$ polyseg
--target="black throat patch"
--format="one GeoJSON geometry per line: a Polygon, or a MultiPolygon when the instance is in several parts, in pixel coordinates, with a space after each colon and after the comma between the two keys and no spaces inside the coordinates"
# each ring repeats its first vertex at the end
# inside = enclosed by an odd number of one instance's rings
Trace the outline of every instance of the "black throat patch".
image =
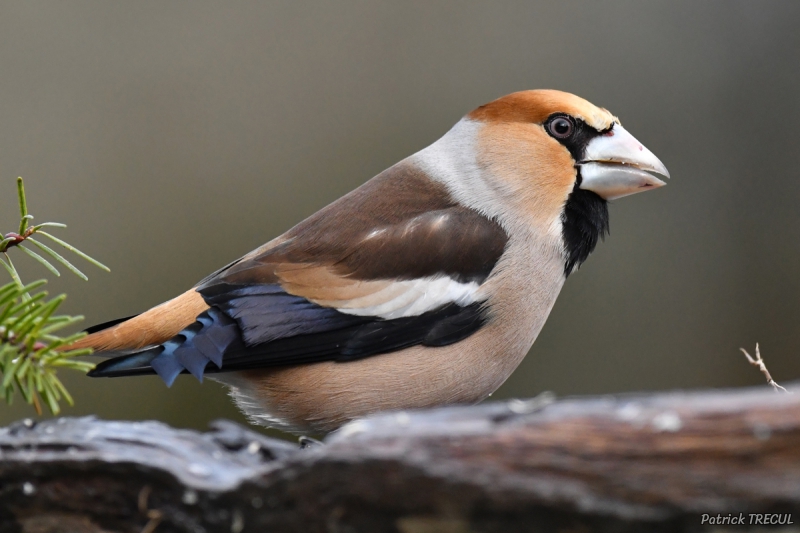
{"type": "Polygon", "coordinates": [[[562,231],[565,247],[565,275],[567,276],[584,262],[595,248],[599,240],[609,233],[609,214],[606,200],[593,192],[585,190],[579,188],[580,178],[579,178],[567,200],[562,217],[562,231]]]}
{"type": "MultiPolygon", "coordinates": [[[[609,217],[607,201],[595,193],[581,188],[580,166],[578,167],[577,180],[568,198],[561,218],[563,239],[565,248],[565,275],[568,276],[586,260],[598,243],[609,231],[609,217]]],[[[605,133],[610,129],[599,131],[587,125],[584,121],[562,113],[554,113],[544,123],[545,131],[568,150],[576,162],[582,161],[588,144],[594,138],[605,133]],[[572,127],[570,131],[561,132],[553,129],[553,122],[560,119],[567,120],[572,127]]]]}

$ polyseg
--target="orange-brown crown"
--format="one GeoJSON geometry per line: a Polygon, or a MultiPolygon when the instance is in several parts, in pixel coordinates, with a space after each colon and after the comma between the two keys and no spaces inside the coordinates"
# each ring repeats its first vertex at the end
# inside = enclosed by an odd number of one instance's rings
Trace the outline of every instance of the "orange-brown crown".
{"type": "Polygon", "coordinates": [[[510,94],[479,107],[467,115],[469,119],[487,122],[521,122],[542,124],[553,113],[565,113],[582,120],[597,130],[605,130],[618,120],[607,109],[600,108],[581,98],[572,94],[555,90],[529,90],[510,94]]]}

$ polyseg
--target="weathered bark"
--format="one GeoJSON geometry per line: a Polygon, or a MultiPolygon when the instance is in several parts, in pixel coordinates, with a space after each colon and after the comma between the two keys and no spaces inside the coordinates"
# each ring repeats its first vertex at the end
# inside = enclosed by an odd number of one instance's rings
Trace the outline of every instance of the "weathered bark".
{"type": "MultiPolygon", "coordinates": [[[[800,530],[800,388],[794,384],[790,394],[777,394],[769,388],[559,400],[540,399],[381,415],[353,423],[318,446],[306,449],[265,437],[228,422],[218,422],[208,434],[173,429],[159,423],[106,422],[89,418],[48,421],[36,425],[20,423],[0,431],[0,532],[135,532],[346,531],[419,533],[432,532],[556,531],[607,532],[673,531],[727,531],[700,521],[703,514],[743,516],[747,525],[751,513],[789,513],[794,524],[783,532],[800,530]]],[[[730,527],[731,531],[745,531],[758,526],[730,527]]]]}

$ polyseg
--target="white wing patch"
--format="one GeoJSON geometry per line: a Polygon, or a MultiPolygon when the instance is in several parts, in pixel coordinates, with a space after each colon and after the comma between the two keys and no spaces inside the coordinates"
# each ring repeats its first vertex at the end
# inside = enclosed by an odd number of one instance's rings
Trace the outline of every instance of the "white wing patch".
{"type": "Polygon", "coordinates": [[[343,313],[358,316],[373,316],[385,319],[392,319],[416,316],[450,303],[455,303],[462,306],[468,305],[475,302],[479,284],[475,282],[461,283],[445,276],[438,276],[407,280],[394,281],[384,289],[365,297],[357,298],[336,306],[337,310],[343,313]]]}

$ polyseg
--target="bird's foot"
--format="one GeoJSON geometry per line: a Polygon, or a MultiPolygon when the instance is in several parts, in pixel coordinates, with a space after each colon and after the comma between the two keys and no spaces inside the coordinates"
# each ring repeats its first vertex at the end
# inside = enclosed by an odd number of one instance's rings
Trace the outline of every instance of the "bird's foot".
{"type": "Polygon", "coordinates": [[[301,449],[305,449],[317,446],[321,446],[325,444],[321,441],[307,436],[301,436],[297,439],[301,449]]]}

